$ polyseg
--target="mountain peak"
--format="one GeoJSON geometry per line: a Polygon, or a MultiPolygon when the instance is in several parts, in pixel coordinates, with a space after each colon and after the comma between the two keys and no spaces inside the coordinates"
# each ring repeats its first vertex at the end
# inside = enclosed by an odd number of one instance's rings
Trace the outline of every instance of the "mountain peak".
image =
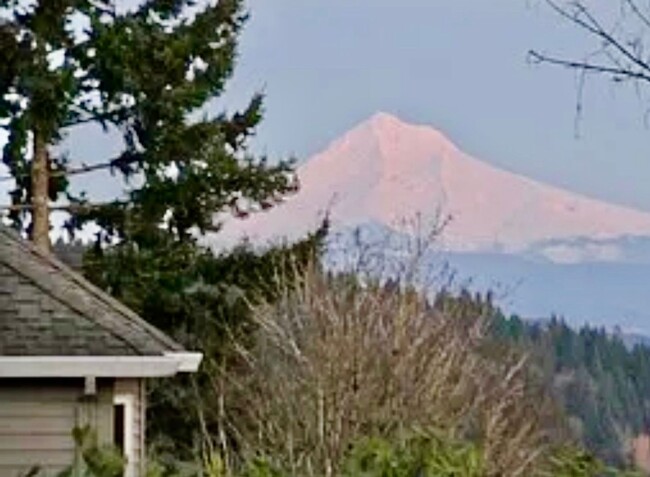
{"type": "Polygon", "coordinates": [[[406,126],[407,124],[395,115],[386,112],[380,111],[372,115],[366,122],[375,127],[391,127],[406,126]]]}
{"type": "Polygon", "coordinates": [[[334,226],[345,226],[373,222],[389,227],[417,216],[427,223],[448,215],[452,217],[440,238],[440,245],[449,250],[489,251],[494,249],[515,252],[547,240],[586,237],[602,239],[628,235],[650,236],[650,214],[597,201],[505,171],[465,154],[441,132],[431,126],[409,124],[390,114],[380,111],[334,142],[325,150],[300,166],[298,173],[302,186],[301,191],[284,205],[265,213],[258,214],[243,223],[234,224],[231,231],[240,236],[275,238],[285,237],[296,238],[313,228],[324,211],[328,211],[334,226]]]}
{"type": "Polygon", "coordinates": [[[365,132],[371,131],[377,140],[384,146],[388,146],[397,141],[404,141],[412,143],[426,143],[429,148],[435,149],[439,152],[446,150],[458,150],[452,140],[439,130],[430,125],[408,122],[392,114],[384,112],[377,112],[365,121],[360,124],[351,131],[365,132]]]}

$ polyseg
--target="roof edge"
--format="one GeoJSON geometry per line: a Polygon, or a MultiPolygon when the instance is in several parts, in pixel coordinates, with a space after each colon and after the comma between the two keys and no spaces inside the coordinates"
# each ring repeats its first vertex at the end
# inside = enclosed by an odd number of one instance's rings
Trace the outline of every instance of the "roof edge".
{"type": "Polygon", "coordinates": [[[166,377],[173,376],[179,373],[196,372],[202,359],[202,353],[171,353],[160,356],[0,356],[0,379],[5,378],[84,378],[88,377],[101,378],[137,378],[166,377]]]}
{"type": "Polygon", "coordinates": [[[165,353],[164,355],[177,361],[178,365],[178,371],[185,373],[192,373],[197,372],[200,365],[203,359],[203,354],[199,352],[171,352],[169,353],[165,353]]]}

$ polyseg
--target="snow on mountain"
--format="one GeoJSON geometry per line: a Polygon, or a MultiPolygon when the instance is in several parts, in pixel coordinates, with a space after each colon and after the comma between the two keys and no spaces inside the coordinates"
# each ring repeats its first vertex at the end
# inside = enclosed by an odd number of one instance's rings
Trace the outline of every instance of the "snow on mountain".
{"type": "Polygon", "coordinates": [[[616,260],[622,252],[614,240],[619,237],[650,237],[650,214],[585,197],[503,170],[465,154],[444,135],[432,127],[408,124],[391,115],[378,113],[353,129],[298,168],[301,191],[279,207],[252,215],[248,220],[226,222],[221,240],[230,241],[245,237],[257,242],[283,238],[296,239],[315,227],[328,210],[335,229],[370,222],[397,229],[400,223],[419,217],[420,224],[434,224],[448,215],[450,219],[439,240],[443,250],[458,252],[524,252],[541,244],[554,244],[541,251],[546,257],[559,262],[581,261],[587,259],[616,260]],[[590,240],[590,249],[574,247],[578,237],[590,240]],[[563,246],[563,241],[571,242],[572,246],[563,246]]]}

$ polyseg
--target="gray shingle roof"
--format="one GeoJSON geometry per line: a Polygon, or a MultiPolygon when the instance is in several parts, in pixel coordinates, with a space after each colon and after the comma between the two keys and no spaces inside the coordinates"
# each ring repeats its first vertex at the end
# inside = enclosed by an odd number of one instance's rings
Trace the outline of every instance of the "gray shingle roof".
{"type": "Polygon", "coordinates": [[[11,230],[0,225],[0,356],[115,356],[160,355],[166,352],[183,351],[182,347],[162,332],[144,321],[132,311],[93,285],[53,257],[43,254],[11,230]]]}

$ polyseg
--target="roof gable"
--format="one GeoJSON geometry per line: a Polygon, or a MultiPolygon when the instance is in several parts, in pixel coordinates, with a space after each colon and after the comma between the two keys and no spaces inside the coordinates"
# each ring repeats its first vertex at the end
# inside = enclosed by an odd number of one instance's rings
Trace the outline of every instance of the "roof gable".
{"type": "Polygon", "coordinates": [[[0,356],[119,356],[160,355],[165,353],[183,351],[182,347],[162,332],[144,321],[132,311],[93,285],[53,257],[40,252],[14,232],[4,227],[0,227],[0,356]]]}

